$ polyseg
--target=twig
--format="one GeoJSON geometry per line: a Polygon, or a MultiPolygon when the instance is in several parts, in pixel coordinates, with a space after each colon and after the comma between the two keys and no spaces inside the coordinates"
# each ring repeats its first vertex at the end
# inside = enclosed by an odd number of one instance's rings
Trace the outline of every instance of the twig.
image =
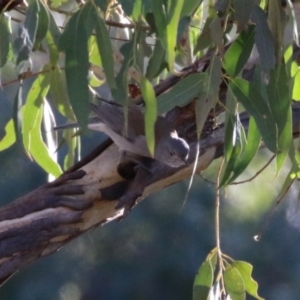
{"type": "Polygon", "coordinates": [[[271,158],[260,170],[256,172],[256,174],[248,179],[242,181],[236,182],[231,183],[230,185],[236,185],[241,184],[252,181],[254,179],[267,168],[276,156],[275,153],[271,158]]]}

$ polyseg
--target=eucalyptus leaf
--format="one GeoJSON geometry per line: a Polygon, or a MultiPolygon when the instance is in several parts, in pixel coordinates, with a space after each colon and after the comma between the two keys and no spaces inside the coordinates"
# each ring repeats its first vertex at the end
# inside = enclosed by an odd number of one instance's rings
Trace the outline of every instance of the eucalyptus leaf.
{"type": "Polygon", "coordinates": [[[90,93],[89,95],[88,80],[89,63],[88,54],[88,40],[95,25],[96,13],[95,9],[91,2],[90,2],[72,16],[67,25],[59,41],[59,48],[65,52],[65,70],[67,82],[67,88],[71,104],[79,124],[83,129],[87,129],[87,119],[90,109],[89,105],[90,93]]]}
{"type": "Polygon", "coordinates": [[[235,77],[241,72],[248,60],[251,54],[254,44],[254,34],[255,26],[249,26],[247,30],[242,31],[238,38],[232,44],[226,52],[223,62],[223,66],[229,76],[235,77]]]}
{"type": "Polygon", "coordinates": [[[263,10],[257,5],[255,5],[252,12],[251,19],[256,23],[255,32],[255,43],[257,47],[260,58],[261,65],[265,71],[267,71],[273,68],[275,64],[275,49],[272,34],[268,26],[267,17],[263,10]]]}
{"type": "Polygon", "coordinates": [[[255,0],[234,0],[232,1],[234,12],[234,17],[237,22],[238,29],[238,33],[239,32],[244,29],[246,25],[248,25],[251,13],[255,3],[255,0]]]}
{"type": "Polygon", "coordinates": [[[184,78],[168,91],[166,93],[162,94],[157,97],[158,107],[158,113],[159,115],[168,111],[177,106],[181,107],[186,105],[192,101],[196,96],[205,91],[204,86],[204,81],[207,80],[207,73],[196,73],[184,78]]]}
{"type": "Polygon", "coordinates": [[[153,88],[150,82],[144,77],[142,77],[141,84],[141,89],[144,101],[146,106],[145,113],[145,132],[148,148],[150,153],[154,158],[155,142],[155,124],[157,117],[157,105],[155,93],[153,88]]]}
{"type": "Polygon", "coordinates": [[[107,82],[110,87],[111,88],[115,88],[116,86],[114,74],[114,66],[113,51],[108,31],[103,20],[100,18],[98,14],[96,14],[95,27],[97,44],[101,58],[102,64],[106,77],[107,82]]]}
{"type": "Polygon", "coordinates": [[[10,44],[10,38],[11,34],[10,31],[9,18],[4,14],[0,14],[0,67],[3,67],[7,61],[9,52],[10,44]]]}
{"type": "Polygon", "coordinates": [[[256,89],[253,85],[252,87],[249,82],[243,79],[239,78],[235,78],[230,80],[230,86],[233,92],[238,100],[245,108],[250,115],[254,117],[265,144],[272,152],[277,153],[278,151],[278,131],[276,123],[270,110],[267,104],[260,93],[256,89]]]}
{"type": "Polygon", "coordinates": [[[5,134],[3,138],[0,141],[0,151],[2,151],[8,148],[13,145],[16,141],[16,137],[14,128],[14,124],[13,119],[10,119],[8,123],[6,125],[4,129],[5,130],[5,134]]]}

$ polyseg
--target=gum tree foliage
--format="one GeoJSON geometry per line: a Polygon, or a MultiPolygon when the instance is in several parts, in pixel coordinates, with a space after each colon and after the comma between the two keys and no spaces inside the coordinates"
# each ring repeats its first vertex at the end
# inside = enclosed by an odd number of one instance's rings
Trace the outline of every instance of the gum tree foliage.
{"type": "MultiPolygon", "coordinates": [[[[262,142],[276,157],[277,173],[286,161],[290,162],[291,168],[278,197],[282,196],[299,174],[299,156],[297,146],[293,143],[292,120],[292,100],[300,100],[300,74],[296,52],[298,45],[298,33],[294,5],[290,0],[283,5],[280,1],[238,0],[188,0],[132,0],[88,0],[84,2],[63,0],[30,0],[9,11],[11,1],[3,6],[0,18],[0,53],[1,83],[3,87],[18,83],[13,101],[13,114],[4,129],[5,133],[0,142],[1,151],[16,143],[21,144],[26,153],[49,174],[56,177],[73,164],[79,152],[80,140],[71,129],[63,133],[63,142],[69,146],[63,166],[59,166],[53,151],[58,147],[51,131],[58,113],[65,117],[67,122],[77,121],[84,132],[90,110],[89,102],[96,102],[96,96],[104,91],[106,96],[125,106],[129,105],[137,99],[144,101],[148,145],[153,145],[155,120],[158,115],[165,113],[177,106],[183,107],[194,101],[198,138],[209,113],[216,119],[220,113],[225,114],[225,132],[224,159],[221,172],[218,176],[219,188],[230,184],[244,171],[255,156],[262,142]],[[179,76],[184,69],[210,53],[210,60],[206,67],[187,75],[170,88],[159,94],[153,87],[173,74],[179,76]],[[250,116],[249,129],[244,130],[238,114],[245,110],[250,116]],[[220,86],[225,92],[226,97],[220,98],[220,86]],[[243,75],[247,72],[251,72],[251,81],[243,75]],[[44,59],[37,61],[39,54],[44,59]],[[29,88],[24,88],[29,80],[29,88]]],[[[257,283],[251,278],[252,266],[245,262],[234,260],[222,253],[217,239],[216,245],[200,268],[194,284],[194,299],[205,299],[227,295],[228,299],[245,299],[246,292],[258,300],[257,283]]]]}

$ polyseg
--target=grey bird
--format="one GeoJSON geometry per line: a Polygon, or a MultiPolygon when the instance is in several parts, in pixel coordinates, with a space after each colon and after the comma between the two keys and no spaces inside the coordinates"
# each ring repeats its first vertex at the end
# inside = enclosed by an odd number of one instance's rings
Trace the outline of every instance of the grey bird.
{"type": "MultiPolygon", "coordinates": [[[[190,148],[186,141],[178,136],[176,131],[168,121],[163,117],[159,116],[156,121],[155,126],[155,148],[154,157],[152,157],[148,149],[145,134],[145,125],[143,113],[137,108],[132,106],[128,107],[127,124],[127,131],[125,125],[124,107],[106,103],[99,106],[91,103],[91,108],[96,115],[89,121],[88,128],[106,133],[115,143],[121,151],[132,153],[140,156],[153,158],[158,161],[168,165],[168,166],[176,168],[187,164],[190,148]]],[[[76,126],[74,124],[69,124],[65,126],[56,127],[55,129],[59,129],[76,126]]]]}

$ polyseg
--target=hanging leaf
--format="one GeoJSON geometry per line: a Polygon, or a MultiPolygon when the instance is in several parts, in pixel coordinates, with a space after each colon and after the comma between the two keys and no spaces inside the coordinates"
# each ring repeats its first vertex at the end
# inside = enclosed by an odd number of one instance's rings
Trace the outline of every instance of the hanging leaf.
{"type": "Polygon", "coordinates": [[[248,30],[242,31],[238,38],[233,43],[226,52],[223,62],[223,67],[226,71],[229,76],[235,77],[241,72],[249,58],[251,54],[254,44],[254,36],[255,26],[249,26],[248,30]]]}
{"type": "Polygon", "coordinates": [[[246,293],[245,284],[243,279],[240,273],[237,268],[232,265],[228,264],[225,269],[224,274],[224,278],[225,288],[232,300],[245,300],[246,298],[246,293]]]}
{"type": "Polygon", "coordinates": [[[104,22],[97,13],[98,12],[95,12],[96,16],[95,24],[96,36],[97,43],[99,51],[101,58],[102,64],[106,77],[107,82],[111,89],[116,87],[115,79],[114,74],[114,66],[113,51],[111,43],[109,36],[109,34],[104,22]]]}
{"type": "Polygon", "coordinates": [[[207,300],[208,298],[209,293],[212,286],[213,285],[214,273],[216,267],[217,259],[217,250],[216,248],[211,251],[207,257],[205,263],[204,261],[198,271],[198,273],[195,278],[193,288],[193,300],[207,300]]]}
{"type": "Polygon", "coordinates": [[[264,70],[267,71],[273,68],[275,64],[275,51],[274,44],[271,31],[268,26],[267,17],[263,10],[257,5],[255,5],[252,12],[251,19],[256,23],[255,32],[255,43],[257,47],[259,53],[260,59],[261,64],[264,70]]]}
{"type": "Polygon", "coordinates": [[[155,93],[153,88],[150,82],[144,77],[142,77],[141,84],[141,89],[146,108],[145,111],[145,132],[148,148],[150,153],[154,158],[155,142],[155,124],[157,117],[157,105],[155,93]]]}
{"type": "Polygon", "coordinates": [[[36,31],[35,40],[33,48],[33,50],[37,50],[40,46],[40,44],[42,41],[46,36],[49,26],[49,13],[44,4],[42,1],[37,0],[38,14],[38,23],[36,31]]]}
{"type": "Polygon", "coordinates": [[[168,4],[167,24],[166,29],[166,51],[167,59],[169,70],[174,70],[175,54],[175,50],[177,42],[177,31],[184,0],[170,0],[168,4]]]}
{"type": "Polygon", "coordinates": [[[267,104],[261,95],[256,89],[256,88],[247,81],[243,79],[239,78],[231,79],[230,87],[238,100],[245,108],[248,113],[253,116],[255,120],[263,139],[265,144],[272,152],[277,153],[278,151],[278,132],[277,128],[276,123],[270,110],[267,104]]]}
{"type": "Polygon", "coordinates": [[[252,265],[246,262],[242,261],[233,261],[232,265],[237,269],[241,276],[243,280],[245,285],[245,289],[248,294],[259,300],[263,300],[263,298],[259,297],[258,294],[258,285],[256,281],[254,281],[251,275],[252,275],[252,271],[253,269],[252,265]]]}
{"type": "Polygon", "coordinates": [[[150,80],[159,75],[159,74],[162,70],[165,57],[165,50],[162,45],[160,40],[158,38],[155,43],[155,47],[154,47],[152,55],[150,58],[147,69],[146,73],[146,77],[150,80]]]}
{"type": "Polygon", "coordinates": [[[88,85],[88,73],[89,69],[88,50],[88,40],[95,25],[95,18],[96,20],[95,10],[90,1],[84,7],[73,15],[69,21],[59,41],[59,49],[65,52],[65,69],[68,94],[77,119],[79,124],[83,129],[87,129],[87,118],[90,110],[89,103],[90,95],[88,85]],[[78,46],[80,42],[80,47],[78,46]]]}
{"type": "Polygon", "coordinates": [[[300,85],[300,71],[298,71],[295,76],[294,79],[293,89],[292,94],[292,99],[298,101],[300,101],[300,87],[299,89],[300,85]]]}
{"type": "Polygon", "coordinates": [[[11,34],[10,31],[9,18],[4,14],[0,14],[0,68],[4,66],[7,61],[9,52],[10,44],[10,38],[11,34]]]}
{"type": "Polygon", "coordinates": [[[238,32],[242,31],[248,23],[250,18],[251,13],[255,3],[255,0],[233,0],[232,2],[234,10],[234,17],[237,22],[237,24],[238,32]]]}
{"type": "Polygon", "coordinates": [[[41,125],[43,114],[42,106],[43,98],[47,95],[50,85],[50,81],[49,74],[45,73],[41,73],[34,82],[27,96],[26,102],[22,110],[22,115],[23,143],[26,151],[47,173],[51,174],[56,177],[61,174],[61,170],[58,164],[52,159],[50,154],[42,138],[41,125]]]}

